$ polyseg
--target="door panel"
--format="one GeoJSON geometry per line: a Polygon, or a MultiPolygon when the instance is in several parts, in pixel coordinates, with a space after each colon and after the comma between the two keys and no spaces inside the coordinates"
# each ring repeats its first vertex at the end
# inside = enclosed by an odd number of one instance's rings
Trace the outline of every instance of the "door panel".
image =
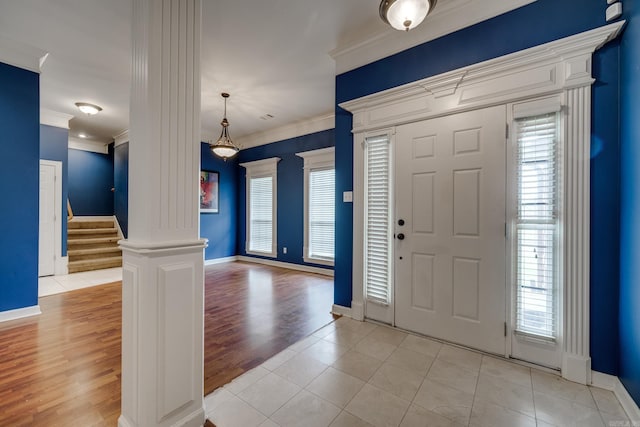
{"type": "Polygon", "coordinates": [[[395,240],[395,323],[399,327],[498,354],[505,354],[504,322],[506,318],[505,293],[505,133],[506,106],[499,106],[400,126],[396,129],[395,168],[396,220],[404,219],[402,226],[396,221],[395,232],[404,234],[404,240],[395,240]]]}

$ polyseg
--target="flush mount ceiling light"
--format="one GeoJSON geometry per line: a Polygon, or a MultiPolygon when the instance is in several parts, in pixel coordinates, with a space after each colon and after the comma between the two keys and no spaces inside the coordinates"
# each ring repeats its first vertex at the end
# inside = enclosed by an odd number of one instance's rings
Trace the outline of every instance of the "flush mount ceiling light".
{"type": "Polygon", "coordinates": [[[209,147],[214,154],[226,161],[227,159],[236,155],[240,150],[232,141],[228,132],[229,123],[226,117],[226,102],[230,95],[227,93],[222,93],[221,95],[224,99],[224,116],[222,122],[221,121],[222,129],[221,134],[216,143],[209,143],[209,147]]]}
{"type": "Polygon", "coordinates": [[[433,9],[437,0],[382,0],[379,8],[380,18],[394,28],[400,30],[408,31],[418,26],[433,9]]]}
{"type": "Polygon", "coordinates": [[[101,107],[94,104],[92,104],[84,102],[76,102],[75,104],[78,109],[82,112],[88,115],[94,115],[102,111],[101,107]]]}

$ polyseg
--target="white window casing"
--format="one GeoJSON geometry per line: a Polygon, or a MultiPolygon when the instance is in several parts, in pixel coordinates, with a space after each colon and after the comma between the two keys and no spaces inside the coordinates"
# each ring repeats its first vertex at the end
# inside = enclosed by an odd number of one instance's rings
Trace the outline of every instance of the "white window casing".
{"type": "Polygon", "coordinates": [[[304,160],[304,238],[303,257],[305,262],[330,266],[334,266],[335,240],[335,162],[334,158],[335,146],[321,149],[295,153],[304,160]]]}
{"type": "Polygon", "coordinates": [[[241,163],[239,164],[246,169],[246,235],[245,250],[247,254],[271,257],[277,257],[277,164],[281,158],[274,157],[251,162],[241,163]]]}

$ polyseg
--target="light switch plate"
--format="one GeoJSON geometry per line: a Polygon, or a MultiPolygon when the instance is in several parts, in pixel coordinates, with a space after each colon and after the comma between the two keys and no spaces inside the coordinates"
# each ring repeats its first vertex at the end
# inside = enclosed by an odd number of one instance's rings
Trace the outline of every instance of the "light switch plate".
{"type": "Polygon", "coordinates": [[[353,201],[353,192],[351,191],[344,191],[343,194],[343,202],[348,203],[354,202],[353,201]]]}
{"type": "Polygon", "coordinates": [[[622,14],[622,3],[618,2],[611,5],[606,9],[606,21],[609,22],[620,17],[622,14]]]}

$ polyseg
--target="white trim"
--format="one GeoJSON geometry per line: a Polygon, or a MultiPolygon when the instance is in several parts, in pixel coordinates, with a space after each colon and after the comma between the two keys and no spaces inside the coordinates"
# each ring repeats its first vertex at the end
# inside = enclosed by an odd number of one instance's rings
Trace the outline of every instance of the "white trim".
{"type": "Polygon", "coordinates": [[[425,20],[422,24],[408,32],[400,31],[387,27],[384,32],[379,32],[380,24],[366,26],[368,31],[364,34],[361,29],[355,34],[342,38],[338,47],[329,53],[336,62],[336,75],[351,70],[443,36],[534,2],[535,0],[449,0],[445,2],[439,2],[432,13],[425,20]]]}
{"type": "Polygon", "coordinates": [[[268,259],[259,258],[255,257],[238,255],[237,257],[237,261],[249,262],[254,263],[295,270],[306,272],[315,273],[333,277],[335,272],[331,269],[327,269],[316,267],[303,265],[284,262],[268,259]]]}
{"type": "Polygon", "coordinates": [[[114,136],[114,146],[116,147],[127,142],[129,142],[130,138],[129,137],[129,131],[128,129],[114,136]]]}
{"type": "Polygon", "coordinates": [[[474,110],[492,105],[498,105],[561,92],[572,88],[588,86],[594,82],[591,72],[591,56],[594,51],[616,37],[624,25],[624,20],[609,25],[548,43],[393,88],[339,104],[341,108],[353,113],[353,133],[371,131],[455,113],[474,110]]]}
{"type": "Polygon", "coordinates": [[[592,371],[591,376],[592,379],[591,384],[592,386],[612,391],[620,403],[633,425],[640,422],[640,408],[628,392],[618,377],[611,375],[595,371],[592,371]]]}
{"type": "Polygon", "coordinates": [[[294,154],[304,160],[303,197],[304,230],[303,243],[303,260],[306,262],[330,266],[334,267],[335,261],[333,260],[314,258],[309,256],[309,177],[310,173],[313,169],[328,168],[335,169],[335,146],[325,148],[296,153],[294,154]]]}
{"type": "Polygon", "coordinates": [[[59,112],[42,108],[40,110],[40,124],[43,125],[51,126],[65,129],[69,130],[69,121],[75,116],[59,112]]]}
{"type": "Polygon", "coordinates": [[[289,139],[318,132],[335,128],[335,115],[332,113],[328,113],[307,120],[256,133],[237,138],[236,143],[243,149],[249,148],[289,139]]]}
{"type": "Polygon", "coordinates": [[[278,218],[277,213],[278,208],[277,199],[277,163],[281,160],[278,156],[239,164],[246,169],[246,179],[245,204],[246,208],[245,225],[246,232],[245,253],[252,255],[271,257],[276,258],[278,253],[277,226],[277,222],[278,218]],[[271,252],[261,252],[250,250],[250,231],[251,181],[252,178],[263,178],[266,177],[272,177],[272,233],[271,252]]]}
{"type": "Polygon", "coordinates": [[[49,54],[47,51],[35,47],[16,40],[11,39],[5,36],[0,36],[0,62],[40,74],[42,71],[42,67],[49,54]]]}
{"type": "MultiPolygon", "coordinates": [[[[563,167],[564,206],[563,211],[564,222],[562,247],[563,259],[564,300],[562,373],[565,378],[584,384],[590,383],[591,364],[589,350],[589,225],[589,192],[584,190],[590,188],[589,155],[591,112],[590,104],[591,84],[595,81],[591,74],[592,53],[618,35],[625,23],[621,21],[579,34],[391,89],[340,104],[342,108],[353,113],[354,155],[354,212],[362,212],[363,180],[359,175],[363,173],[363,158],[357,144],[364,140],[365,133],[435,117],[556,94],[560,94],[566,107],[566,124],[564,132],[566,151],[563,167]]],[[[360,242],[362,238],[362,217],[354,214],[353,289],[354,302],[363,294],[362,272],[363,250],[360,242]]]]}
{"type": "Polygon", "coordinates": [[[108,144],[104,144],[103,142],[88,140],[83,140],[72,137],[69,138],[68,148],[78,150],[98,153],[103,154],[108,154],[108,144]]]}
{"type": "Polygon", "coordinates": [[[67,268],[67,257],[62,258],[62,221],[66,220],[66,216],[63,212],[62,203],[62,171],[63,165],[61,161],[43,160],[42,158],[39,162],[40,165],[46,165],[54,167],[54,247],[54,275],[66,274],[67,268]]]}
{"type": "Polygon", "coordinates": [[[352,300],[351,307],[351,317],[356,320],[363,321],[364,321],[365,318],[364,313],[365,309],[364,308],[364,303],[361,301],[356,301],[352,300]]]}
{"type": "Polygon", "coordinates": [[[39,305],[35,305],[33,306],[0,312],[0,322],[4,322],[23,318],[42,314],[39,305]]]}
{"type": "Polygon", "coordinates": [[[113,215],[112,218],[114,222],[115,228],[116,226],[118,236],[120,240],[124,239],[124,236],[120,225],[116,215],[113,215]]]}
{"type": "Polygon", "coordinates": [[[54,268],[54,275],[58,276],[59,275],[67,275],[68,273],[68,256],[63,256],[65,257],[60,256],[62,257],[56,258],[54,268]]]}
{"type": "Polygon", "coordinates": [[[352,318],[352,313],[351,315],[352,309],[349,307],[347,307],[339,305],[334,304],[333,303],[331,312],[332,314],[347,317],[352,318]]]}
{"type": "Polygon", "coordinates": [[[205,266],[210,265],[214,265],[231,262],[234,262],[238,260],[238,256],[233,255],[235,256],[221,257],[222,258],[205,259],[204,264],[205,266]]]}

